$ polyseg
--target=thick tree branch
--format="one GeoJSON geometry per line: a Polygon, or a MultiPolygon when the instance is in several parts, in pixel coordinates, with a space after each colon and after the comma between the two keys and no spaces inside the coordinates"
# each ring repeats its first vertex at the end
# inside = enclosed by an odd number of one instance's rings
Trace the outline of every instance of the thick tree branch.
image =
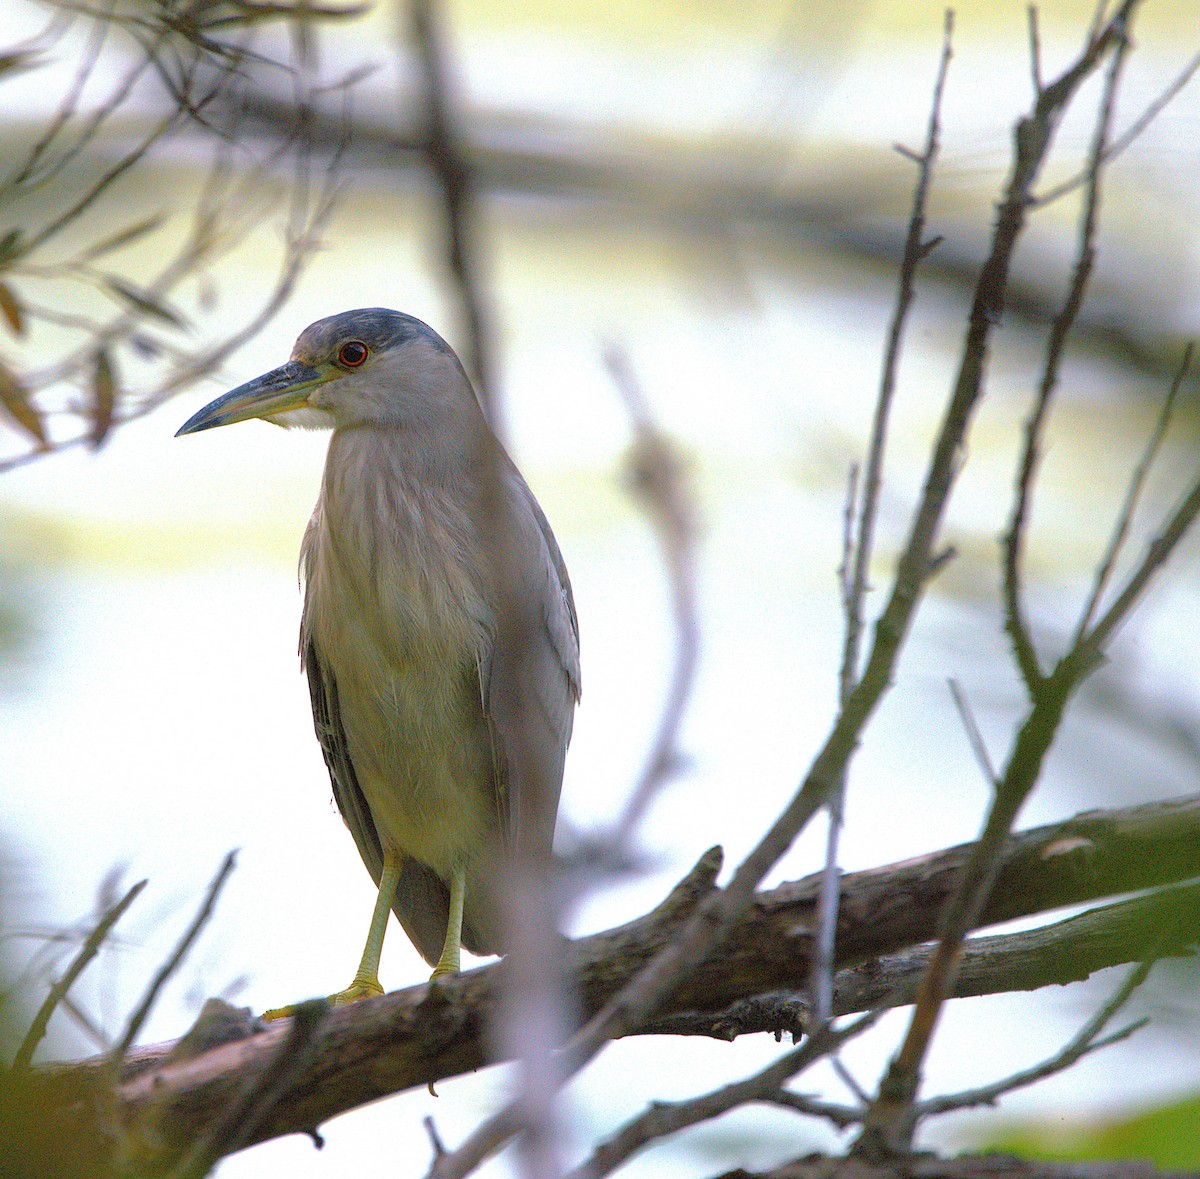
{"type": "MultiPolygon", "coordinates": [[[[293,1132],[311,1132],[331,1117],[395,1092],[472,1070],[489,1063],[484,1031],[499,996],[502,962],[432,984],[413,987],[332,1012],[315,1036],[312,1062],[255,1128],[245,1145],[293,1132]]],[[[1200,795],[1179,801],[1110,812],[1093,812],[1011,837],[981,925],[1037,913],[1060,906],[1200,876],[1200,795]]],[[[955,888],[972,844],[842,878],[835,1009],[877,1005],[878,987],[893,988],[897,973],[879,983],[875,972],[893,968],[912,978],[920,966],[873,961],[934,937],[938,908],[955,888]]],[[[154,1129],[141,1137],[168,1155],[187,1149],[236,1100],[246,1077],[261,1070],[286,1036],[286,1024],[215,1048],[193,1059],[168,1061],[172,1043],[129,1051],[115,1105],[122,1125],[154,1129]]],[[[759,894],[726,940],[721,954],[691,973],[661,1015],[701,1011],[719,1014],[741,999],[804,989],[820,878],[815,876],[759,894]]],[[[674,933],[712,887],[721,860],[714,848],[658,909],[632,923],[571,943],[568,966],[576,975],[583,1015],[598,1010],[674,933]]],[[[32,1070],[31,1081],[75,1135],[94,1134],[87,1095],[104,1083],[104,1056],[89,1061],[32,1070]]],[[[1097,935],[1090,964],[1081,957],[1071,977],[1081,977],[1097,966],[1144,956],[1144,946],[1122,958],[1097,935]]],[[[1044,952],[1021,978],[1020,985],[1038,986],[1054,968],[1052,956],[1044,952]]]]}

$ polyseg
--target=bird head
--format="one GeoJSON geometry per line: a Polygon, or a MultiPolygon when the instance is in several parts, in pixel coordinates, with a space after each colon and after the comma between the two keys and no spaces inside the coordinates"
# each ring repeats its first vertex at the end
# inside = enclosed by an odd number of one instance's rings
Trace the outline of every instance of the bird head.
{"type": "Polygon", "coordinates": [[[301,333],[287,363],[221,396],[193,415],[177,432],[177,437],[258,417],[278,425],[317,428],[343,428],[360,425],[398,425],[423,420],[475,402],[471,386],[453,350],[432,328],[414,317],[388,309],[370,308],[345,312],[316,321],[301,333]]]}

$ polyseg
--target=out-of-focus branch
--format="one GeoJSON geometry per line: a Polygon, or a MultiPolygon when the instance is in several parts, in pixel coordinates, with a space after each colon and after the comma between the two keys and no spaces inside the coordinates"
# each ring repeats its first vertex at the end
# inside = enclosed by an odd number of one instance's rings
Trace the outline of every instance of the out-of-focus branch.
{"type": "MultiPolygon", "coordinates": [[[[1194,1171],[1159,1169],[1142,1160],[1060,1163],[1026,1159],[1007,1154],[990,1152],[980,1155],[959,1155],[953,1158],[941,1158],[931,1154],[916,1154],[905,1161],[904,1179],[1194,1179],[1194,1171]]],[[[895,1162],[876,1164],[858,1157],[837,1158],[819,1154],[810,1154],[767,1171],[751,1172],[741,1168],[721,1175],[717,1179],[896,1179],[897,1170],[895,1162]]]]}
{"type": "Polygon", "coordinates": [[[309,1067],[316,1045],[316,1034],[331,1009],[327,1000],[319,999],[300,1003],[295,1006],[286,1036],[258,1074],[249,1074],[238,1098],[228,1104],[221,1117],[195,1143],[171,1174],[170,1179],[203,1179],[221,1158],[238,1150],[249,1140],[263,1120],[285,1095],[293,1080],[309,1067]]]}
{"type": "Polygon", "coordinates": [[[679,764],[678,737],[694,683],[699,655],[699,625],[695,580],[697,528],[696,510],[683,456],[655,422],[626,354],[613,343],[604,348],[605,363],[624,401],[635,430],[627,467],[633,492],[645,508],[656,530],[667,577],[675,635],[675,649],[667,692],[641,772],[616,822],[587,858],[620,864],[627,858],[632,837],[655,796],[679,764]]]}
{"type": "MultiPolygon", "coordinates": [[[[518,551],[502,452],[485,441],[474,460],[481,484],[474,525],[482,539],[496,618],[493,651],[504,654],[506,674],[494,676],[489,691],[493,708],[510,718],[503,739],[514,817],[509,848],[499,865],[506,955],[503,1009],[496,1014],[492,1035],[519,1064],[506,1138],[518,1135],[524,1173],[531,1179],[552,1179],[560,1173],[556,1105],[561,1076],[555,1051],[568,1033],[570,1003],[561,955],[562,889],[556,889],[550,847],[536,833],[553,830],[561,773],[548,746],[537,703],[542,687],[525,653],[534,650],[545,619],[535,616],[514,557],[518,551]]],[[[424,103],[423,154],[438,186],[448,262],[463,315],[466,337],[463,350],[486,416],[497,436],[502,432],[486,299],[478,272],[479,242],[475,232],[475,189],[452,112],[450,61],[442,37],[440,5],[434,0],[410,0],[411,26],[421,70],[421,91],[424,103]]]]}
{"type": "Polygon", "coordinates": [[[493,365],[489,318],[478,275],[474,212],[475,183],[455,128],[451,105],[449,69],[444,47],[437,0],[409,0],[412,30],[423,77],[422,92],[425,103],[422,151],[440,189],[446,232],[447,261],[460,301],[466,335],[463,351],[493,429],[498,429],[495,404],[496,376],[493,365]]]}
{"type": "MultiPolygon", "coordinates": [[[[203,273],[236,247],[271,213],[258,189],[277,184],[276,171],[293,154],[301,171],[311,146],[290,130],[250,158],[239,132],[241,95],[253,69],[265,67],[267,60],[215,34],[216,6],[195,4],[184,13],[166,2],[132,6],[117,1],[77,13],[93,30],[66,93],[42,133],[0,185],[13,228],[0,243],[0,280],[6,317],[21,341],[7,371],[3,409],[37,444],[35,449],[0,458],[0,472],[26,463],[48,452],[100,442],[109,430],[143,414],[186,385],[212,372],[228,354],[261,328],[286,298],[329,213],[344,134],[320,185],[293,184],[285,246],[275,286],[242,327],[219,341],[198,346],[167,337],[190,326],[173,298],[182,282],[203,273]],[[150,279],[126,275],[111,256],[160,229],[166,217],[119,211],[123,223],[48,261],[45,253],[69,229],[116,211],[114,185],[133,176],[169,141],[178,141],[184,129],[213,149],[213,161],[193,203],[191,229],[150,279]],[[129,142],[110,145],[115,116],[146,95],[146,71],[156,72],[162,84],[166,108],[129,142]],[[118,32],[133,40],[140,56],[118,67],[115,82],[90,110],[83,108],[83,92],[102,75],[101,66],[120,52],[118,32]],[[115,314],[63,311],[64,306],[95,305],[95,299],[34,300],[27,296],[30,285],[46,289],[46,279],[60,292],[96,292],[118,308],[115,314]],[[128,350],[142,363],[158,361],[139,387],[121,383],[119,353],[128,350]],[[43,348],[35,330],[44,322],[68,328],[66,347],[43,348]],[[74,193],[60,179],[67,171],[87,178],[91,161],[117,153],[74,193]],[[80,420],[83,428],[73,433],[47,427],[80,420]],[[23,355],[42,363],[20,366],[23,355]]],[[[241,7],[249,23],[294,17],[300,10],[288,4],[241,7]]],[[[305,20],[331,19],[353,13],[303,4],[305,20]]],[[[298,95],[301,109],[312,99],[307,91],[298,95]]]]}
{"type": "Polygon", "coordinates": [[[61,979],[55,983],[34,1018],[11,1064],[11,1070],[15,1073],[27,1068],[37,1047],[44,1035],[53,1013],[66,997],[74,983],[98,953],[113,928],[148,883],[143,879],[131,887],[120,900],[108,908],[86,939],[61,979]]]}

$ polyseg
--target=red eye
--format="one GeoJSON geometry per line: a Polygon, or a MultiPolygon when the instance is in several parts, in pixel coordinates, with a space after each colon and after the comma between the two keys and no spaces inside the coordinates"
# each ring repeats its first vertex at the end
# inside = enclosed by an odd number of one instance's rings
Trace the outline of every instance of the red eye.
{"type": "Polygon", "coordinates": [[[338,360],[344,367],[353,368],[363,365],[369,354],[369,350],[363,342],[355,340],[351,340],[342,345],[338,354],[338,360]]]}

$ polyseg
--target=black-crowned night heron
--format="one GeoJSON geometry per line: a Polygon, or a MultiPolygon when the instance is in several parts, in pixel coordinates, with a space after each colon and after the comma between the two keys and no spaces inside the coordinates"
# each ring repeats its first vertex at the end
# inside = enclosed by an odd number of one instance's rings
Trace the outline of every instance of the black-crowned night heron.
{"type": "Polygon", "coordinates": [[[575,704],[580,692],[578,626],[568,573],[549,524],[519,472],[494,442],[467,376],[451,348],[424,322],[388,309],[348,311],[316,322],[300,334],[288,363],[212,401],[179,429],[180,436],[257,417],[284,426],[333,427],[321,491],[300,551],[305,594],[299,647],[310,688],[316,732],[330,773],[336,804],[379,891],[362,962],[349,988],[332,997],[340,1003],[379,993],[378,964],[390,908],[437,976],[458,971],[460,944],[479,954],[503,949],[497,887],[501,860],[521,823],[538,825],[520,837],[548,856],[575,704]],[[506,649],[484,527],[507,539],[506,567],[523,604],[534,609],[519,652],[506,649]],[[509,760],[520,724],[522,741],[535,740],[549,784],[532,807],[509,760]],[[514,698],[518,661],[525,699],[514,698]]]}

